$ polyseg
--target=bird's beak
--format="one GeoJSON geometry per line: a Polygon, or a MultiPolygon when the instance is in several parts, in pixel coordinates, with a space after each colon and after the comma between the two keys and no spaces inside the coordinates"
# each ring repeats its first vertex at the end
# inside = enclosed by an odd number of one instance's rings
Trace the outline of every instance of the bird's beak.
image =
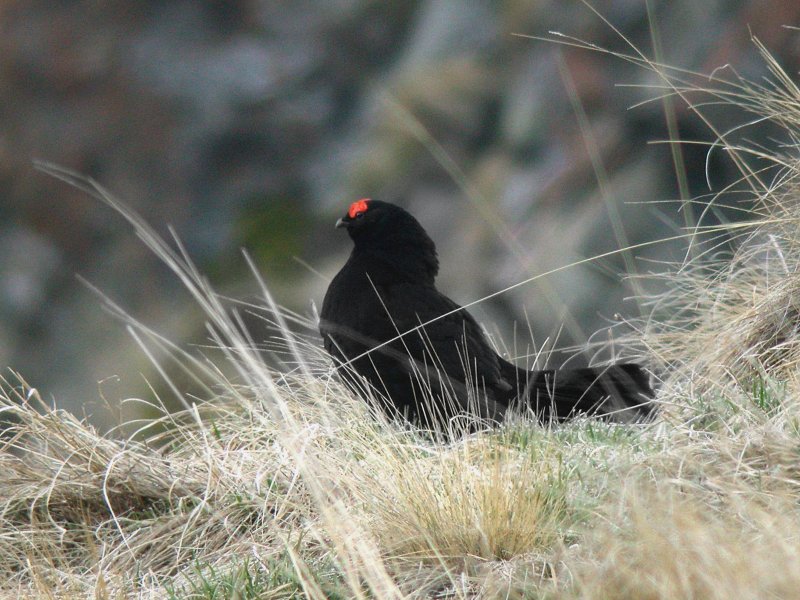
{"type": "Polygon", "coordinates": [[[347,227],[347,222],[343,220],[345,219],[339,218],[341,219],[338,219],[335,225],[335,228],[338,228],[347,227]]]}

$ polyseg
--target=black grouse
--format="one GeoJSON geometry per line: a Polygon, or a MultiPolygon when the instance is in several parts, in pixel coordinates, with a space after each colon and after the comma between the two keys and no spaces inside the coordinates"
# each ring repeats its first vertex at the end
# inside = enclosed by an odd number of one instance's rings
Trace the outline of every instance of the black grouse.
{"type": "Polygon", "coordinates": [[[363,397],[373,396],[387,412],[432,428],[464,414],[499,423],[511,405],[531,410],[542,420],[564,420],[581,413],[608,416],[625,420],[647,416],[653,394],[647,373],[636,363],[616,364],[609,367],[529,371],[521,369],[500,357],[491,347],[479,325],[469,313],[436,289],[435,280],[439,267],[435,245],[417,220],[400,206],[376,200],[363,199],[353,203],[335,226],[346,228],[355,246],[348,260],[330,284],[321,307],[320,331],[326,348],[346,384],[363,397]]]}

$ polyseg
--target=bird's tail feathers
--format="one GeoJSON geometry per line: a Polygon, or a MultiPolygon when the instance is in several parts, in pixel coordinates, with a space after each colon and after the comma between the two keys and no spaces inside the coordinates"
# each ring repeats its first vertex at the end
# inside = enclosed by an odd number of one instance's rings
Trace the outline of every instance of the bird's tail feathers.
{"type": "Polygon", "coordinates": [[[629,422],[645,420],[651,416],[654,410],[653,400],[654,394],[650,381],[650,374],[638,364],[624,363],[607,366],[570,369],[530,371],[522,370],[509,363],[518,382],[516,396],[521,408],[531,410],[543,421],[552,420],[563,421],[581,414],[606,417],[615,421],[629,422]]]}

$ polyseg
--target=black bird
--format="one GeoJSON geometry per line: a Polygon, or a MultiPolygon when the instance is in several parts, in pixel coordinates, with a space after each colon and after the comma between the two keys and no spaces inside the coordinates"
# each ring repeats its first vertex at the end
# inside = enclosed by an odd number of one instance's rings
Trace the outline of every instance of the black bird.
{"type": "Polygon", "coordinates": [[[348,260],[330,284],[323,303],[319,328],[326,348],[346,384],[361,396],[374,396],[388,413],[401,416],[431,428],[464,414],[494,422],[501,421],[511,405],[532,410],[542,421],[567,419],[579,414],[605,415],[625,421],[647,416],[653,392],[647,374],[637,363],[616,364],[609,367],[529,371],[521,369],[500,357],[491,347],[479,325],[469,313],[436,289],[435,280],[439,266],[435,245],[417,220],[400,206],[376,200],[364,199],[352,203],[346,215],[337,221],[336,228],[345,227],[355,246],[348,260]]]}

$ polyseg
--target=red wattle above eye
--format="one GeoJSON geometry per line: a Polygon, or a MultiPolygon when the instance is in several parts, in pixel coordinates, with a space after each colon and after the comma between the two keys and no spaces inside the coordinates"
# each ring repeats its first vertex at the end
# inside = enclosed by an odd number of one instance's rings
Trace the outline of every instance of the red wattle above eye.
{"type": "Polygon", "coordinates": [[[356,218],[360,213],[364,213],[368,208],[368,203],[370,199],[364,198],[352,203],[349,208],[348,213],[348,217],[352,219],[356,218]]]}

